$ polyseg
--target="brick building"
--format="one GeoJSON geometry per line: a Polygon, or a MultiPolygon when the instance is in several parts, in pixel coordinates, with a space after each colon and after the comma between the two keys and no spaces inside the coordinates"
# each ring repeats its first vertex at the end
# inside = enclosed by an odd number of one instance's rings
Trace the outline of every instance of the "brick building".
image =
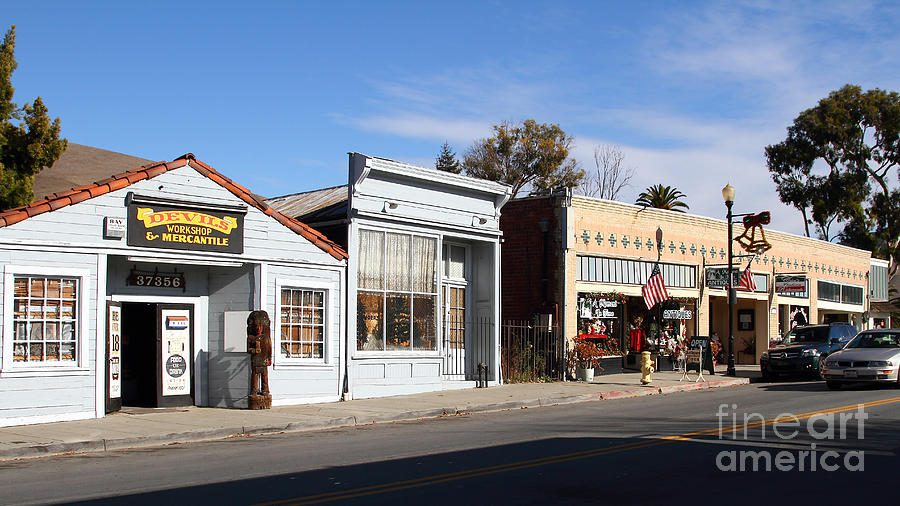
{"type": "MultiPolygon", "coordinates": [[[[680,336],[718,336],[727,354],[728,306],[724,282],[727,278],[727,221],[559,192],[513,200],[506,205],[500,224],[504,237],[502,256],[503,319],[528,319],[547,314],[568,341],[582,336],[596,340],[609,355],[603,366],[634,365],[635,352],[649,345],[663,350],[680,336]],[[659,257],[660,266],[670,299],[648,311],[640,293],[659,257]],[[657,242],[657,230],[662,232],[662,243],[657,242]]],[[[884,263],[872,259],[870,252],[772,230],[763,231],[773,248],[751,259],[735,259],[736,276],[750,264],[755,290],[737,290],[734,325],[736,363],[756,363],[768,344],[796,324],[847,321],[861,328],[869,326],[870,279],[883,279],[884,263]]],[[[738,237],[745,229],[736,223],[733,234],[738,237]]],[[[735,241],[734,255],[745,253],[735,241]]]]}

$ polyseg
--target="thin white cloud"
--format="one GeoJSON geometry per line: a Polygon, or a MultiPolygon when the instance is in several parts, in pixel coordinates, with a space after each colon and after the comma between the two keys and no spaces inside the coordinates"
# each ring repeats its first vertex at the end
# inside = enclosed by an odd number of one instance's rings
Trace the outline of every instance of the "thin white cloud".
{"type": "MultiPolygon", "coordinates": [[[[676,139],[678,147],[658,148],[618,144],[625,155],[625,166],[636,167],[636,172],[630,186],[621,193],[620,200],[633,203],[640,192],[652,185],[661,184],[676,187],[687,195],[686,201],[694,214],[716,217],[725,213],[720,189],[729,183],[738,189],[737,206],[744,212],[773,211],[773,228],[796,234],[803,234],[802,218],[798,211],[780,202],[766,165],[763,152],[764,146],[772,141],[773,132],[764,126],[717,122],[700,123],[692,118],[655,115],[648,111],[631,111],[621,114],[622,118],[637,118],[634,126],[649,132],[664,132],[676,139]]],[[[586,170],[594,169],[592,156],[594,145],[616,143],[607,139],[578,136],[572,154],[586,170]]]]}
{"type": "MultiPolygon", "coordinates": [[[[715,3],[688,9],[674,7],[641,31],[642,44],[633,66],[619,77],[618,69],[602,67],[602,54],[598,68],[569,74],[576,54],[544,52],[531,58],[477,61],[466,67],[447,68],[431,73],[390,72],[386,77],[369,81],[374,92],[367,100],[372,109],[343,122],[365,131],[464,146],[490,133],[490,126],[504,120],[518,121],[528,117],[559,124],[577,139],[572,153],[586,169],[592,168],[593,145],[605,143],[622,146],[628,164],[638,168],[630,193],[622,199],[633,202],[639,192],[653,183],[674,185],[686,193],[693,213],[711,216],[724,215],[720,188],[729,182],[739,190],[736,205],[743,213],[767,209],[773,212],[773,228],[799,234],[804,230],[799,212],[780,203],[765,163],[764,147],[783,140],[786,128],[797,114],[847,82],[885,89],[900,89],[900,67],[896,66],[900,35],[890,24],[899,8],[880,2],[830,2],[787,3],[766,0],[724,4],[715,3]],[[641,72],[641,80],[628,81],[641,72]]],[[[565,11],[554,11],[554,26],[564,27],[570,22],[565,11]]]]}
{"type": "Polygon", "coordinates": [[[560,55],[537,56],[531,61],[512,61],[501,64],[490,60],[471,67],[456,67],[429,74],[392,72],[389,79],[369,79],[370,84],[380,95],[371,98],[372,105],[389,111],[399,107],[416,109],[426,113],[436,114],[451,111],[482,116],[505,116],[541,104],[546,97],[553,93],[554,86],[547,79],[560,63],[560,55]]]}
{"type": "Polygon", "coordinates": [[[793,51],[793,32],[781,30],[783,24],[773,17],[765,18],[759,15],[760,9],[741,9],[714,7],[700,12],[686,12],[676,18],[672,24],[658,27],[652,37],[648,39],[647,53],[657,61],[659,70],[666,72],[691,73],[702,75],[712,75],[718,78],[759,79],[770,81],[796,72],[799,66],[799,55],[793,51]]]}
{"type": "Polygon", "coordinates": [[[458,119],[448,119],[417,114],[407,114],[402,113],[395,115],[371,116],[352,119],[352,123],[359,129],[372,132],[397,135],[409,138],[428,140],[445,140],[452,143],[470,143],[474,139],[489,135],[491,124],[485,121],[481,121],[458,119]]]}
{"type": "Polygon", "coordinates": [[[630,192],[626,192],[622,200],[633,203],[638,194],[650,185],[662,184],[676,187],[684,193],[692,213],[712,217],[724,216],[725,209],[720,190],[729,183],[737,189],[735,201],[735,212],[757,212],[770,209],[773,217],[771,228],[800,235],[803,231],[802,218],[798,211],[785,205],[780,202],[763,160],[749,158],[723,150],[708,147],[700,149],[684,149],[665,151],[625,147],[624,151],[628,162],[638,167],[630,192]]]}

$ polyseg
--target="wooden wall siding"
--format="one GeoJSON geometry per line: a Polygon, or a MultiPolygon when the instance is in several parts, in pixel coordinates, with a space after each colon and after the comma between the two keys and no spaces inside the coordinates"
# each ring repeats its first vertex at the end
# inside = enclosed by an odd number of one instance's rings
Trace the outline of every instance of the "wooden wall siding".
{"type": "MultiPolygon", "coordinates": [[[[165,256],[166,250],[128,247],[125,239],[103,239],[103,220],[105,216],[126,218],[125,197],[129,191],[148,196],[221,204],[245,205],[237,197],[190,167],[184,167],[86,201],[33,217],[0,229],[0,264],[47,266],[87,269],[91,274],[85,281],[91,310],[81,315],[89,322],[85,358],[90,370],[82,375],[45,376],[34,378],[0,378],[0,419],[74,415],[93,416],[95,405],[94,377],[97,345],[97,255],[93,251],[109,254],[107,292],[122,295],[149,295],[148,291],[126,286],[125,280],[133,264],[123,260],[126,255],[165,256]],[[30,251],[20,245],[34,246],[30,251]]],[[[332,321],[334,339],[340,339],[340,304],[344,296],[340,291],[340,269],[344,264],[259,210],[248,206],[245,222],[245,252],[236,259],[246,263],[243,268],[180,267],[186,274],[187,291],[154,292],[162,295],[187,297],[209,295],[209,332],[208,369],[203,369],[201,360],[195,374],[203,375],[208,389],[210,405],[235,407],[246,403],[249,379],[246,354],[222,353],[222,311],[234,309],[251,310],[254,293],[253,264],[267,261],[308,266],[306,270],[283,267],[294,279],[306,276],[331,280],[334,284],[332,303],[337,305],[332,321]],[[323,264],[337,270],[323,270],[314,268],[323,264]]],[[[313,389],[338,397],[338,347],[331,345],[334,365],[326,371],[297,371],[273,382],[273,387],[290,396],[313,389]]],[[[232,261],[234,256],[198,253],[198,258],[221,258],[232,261]]],[[[274,317],[274,307],[270,299],[267,309],[274,317]]],[[[152,264],[137,264],[138,268],[153,268],[152,264]]],[[[274,287],[270,287],[269,298],[273,297],[274,287]]],[[[186,252],[172,250],[181,256],[186,252]]],[[[172,267],[161,264],[160,269],[172,267]]]]}
{"type": "Polygon", "coordinates": [[[299,403],[311,400],[320,401],[329,400],[336,401],[340,399],[343,377],[341,341],[345,338],[343,332],[345,295],[341,289],[341,271],[332,269],[323,269],[311,267],[291,267],[279,265],[269,265],[266,283],[266,308],[272,321],[273,343],[273,355],[281,351],[275,347],[275,335],[279,318],[278,307],[280,296],[276,284],[278,280],[298,280],[297,288],[327,289],[327,312],[326,349],[327,361],[322,363],[292,364],[281,362],[276,364],[270,371],[269,381],[274,403],[299,403]]]}
{"type": "Polygon", "coordinates": [[[437,362],[432,363],[416,363],[412,364],[412,377],[423,377],[425,378],[439,376],[441,364],[437,362]]]}
{"type": "MultiPolygon", "coordinates": [[[[473,293],[471,316],[469,320],[469,338],[467,354],[467,374],[477,378],[477,369],[474,369],[475,365],[482,362],[488,366],[489,370],[493,370],[496,366],[493,350],[498,348],[500,316],[497,306],[495,287],[499,281],[499,272],[495,272],[495,247],[493,243],[477,242],[472,244],[472,278],[469,283],[470,289],[473,293]]],[[[498,375],[489,375],[496,379],[498,375]]]]}
{"type": "MultiPolygon", "coordinates": [[[[84,364],[90,371],[75,374],[63,373],[56,376],[9,377],[0,379],[0,426],[3,418],[19,418],[42,417],[71,414],[88,413],[92,416],[94,411],[94,383],[93,372],[96,368],[96,309],[95,302],[97,295],[97,255],[88,254],[41,251],[40,255],[28,250],[2,249],[0,253],[0,266],[6,265],[67,268],[86,269],[89,273],[88,278],[82,280],[86,289],[85,293],[91,302],[87,311],[81,311],[79,316],[87,320],[88,333],[80,338],[87,341],[84,364]]],[[[0,275],[0,293],[8,289],[3,284],[4,278],[0,275]]],[[[4,316],[2,304],[0,304],[0,322],[4,316]]],[[[3,339],[7,338],[4,331],[3,339]]]]}
{"type": "MultiPolygon", "coordinates": [[[[70,206],[29,218],[0,230],[0,242],[31,241],[39,240],[68,243],[74,245],[105,248],[111,255],[124,250],[131,254],[139,249],[127,247],[125,239],[102,239],[103,220],[105,216],[126,218],[125,197],[130,190],[141,195],[181,200],[245,206],[247,205],[224,188],[189,167],[185,166],[149,180],[140,181],[128,187],[70,206]]],[[[244,256],[258,256],[273,259],[318,263],[329,265],[341,265],[338,261],[311,243],[255,208],[249,207],[244,223],[245,227],[244,256]]],[[[142,251],[157,252],[163,250],[147,248],[142,251]]]]}
{"type": "MultiPolygon", "coordinates": [[[[349,229],[348,246],[350,257],[348,264],[348,285],[353,292],[356,285],[357,234],[360,229],[387,229],[432,236],[441,235],[445,241],[468,244],[472,253],[473,272],[469,287],[473,294],[471,316],[493,315],[494,309],[484,309],[480,312],[474,307],[481,304],[492,307],[496,301],[495,289],[499,274],[494,272],[494,248],[500,236],[496,205],[505,199],[507,188],[501,185],[454,176],[383,159],[376,159],[353,153],[350,160],[350,181],[354,192],[351,200],[353,221],[349,229]],[[367,164],[371,169],[361,183],[355,184],[367,164]],[[397,204],[395,210],[386,205],[392,202],[397,204]],[[478,223],[477,217],[485,219],[485,224],[478,223]]],[[[444,389],[443,358],[437,353],[410,353],[408,357],[400,353],[360,353],[355,350],[356,322],[356,298],[351,296],[347,310],[353,317],[349,318],[347,332],[351,346],[350,379],[353,398],[362,398],[409,394],[444,389]]],[[[444,249],[438,244],[438,255],[442,255],[444,249]]]]}
{"type": "Polygon", "coordinates": [[[358,360],[351,364],[351,377],[354,381],[352,391],[354,399],[369,398],[411,394],[441,390],[443,386],[439,372],[442,366],[441,358],[391,358],[387,359],[358,360]]]}
{"type": "Polygon", "coordinates": [[[208,391],[209,405],[216,407],[246,407],[250,379],[249,357],[248,353],[228,353],[224,351],[224,311],[253,311],[254,283],[254,265],[246,265],[240,268],[208,267],[209,288],[208,355],[207,370],[202,372],[198,370],[198,374],[206,373],[208,391]]]}
{"type": "Polygon", "coordinates": [[[492,195],[467,192],[418,181],[391,180],[384,174],[373,172],[357,189],[359,194],[353,198],[353,207],[359,211],[383,215],[389,219],[413,222],[429,222],[476,229],[485,233],[497,234],[499,223],[494,217],[495,211],[494,199],[492,195]],[[487,219],[486,224],[473,227],[473,219],[476,215],[487,219]],[[385,202],[394,202],[398,204],[396,209],[384,211],[385,202]]]}

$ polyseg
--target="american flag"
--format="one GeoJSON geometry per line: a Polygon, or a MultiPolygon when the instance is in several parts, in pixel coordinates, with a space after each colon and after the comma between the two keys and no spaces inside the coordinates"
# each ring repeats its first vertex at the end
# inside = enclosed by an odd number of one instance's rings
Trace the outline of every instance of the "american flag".
{"type": "Polygon", "coordinates": [[[756,285],[754,281],[749,265],[742,273],[739,279],[738,287],[751,292],[756,290],[756,285]]]}
{"type": "Polygon", "coordinates": [[[653,266],[654,267],[650,277],[642,288],[642,295],[645,303],[650,310],[658,303],[667,300],[668,296],[658,264],[653,266]]]}

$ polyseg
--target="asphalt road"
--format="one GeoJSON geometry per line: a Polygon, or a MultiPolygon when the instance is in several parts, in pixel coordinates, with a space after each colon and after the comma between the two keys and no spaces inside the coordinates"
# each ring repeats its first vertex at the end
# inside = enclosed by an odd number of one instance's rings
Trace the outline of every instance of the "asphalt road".
{"type": "Polygon", "coordinates": [[[78,501],[93,504],[310,504],[333,502],[360,504],[677,504],[805,504],[816,500],[829,504],[857,504],[863,501],[895,497],[893,485],[900,466],[900,390],[889,388],[863,388],[828,391],[822,382],[782,382],[613,401],[599,402],[304,433],[238,438],[224,441],[115,452],[43,458],[0,463],[0,501],[4,504],[40,504],[78,501]]]}

